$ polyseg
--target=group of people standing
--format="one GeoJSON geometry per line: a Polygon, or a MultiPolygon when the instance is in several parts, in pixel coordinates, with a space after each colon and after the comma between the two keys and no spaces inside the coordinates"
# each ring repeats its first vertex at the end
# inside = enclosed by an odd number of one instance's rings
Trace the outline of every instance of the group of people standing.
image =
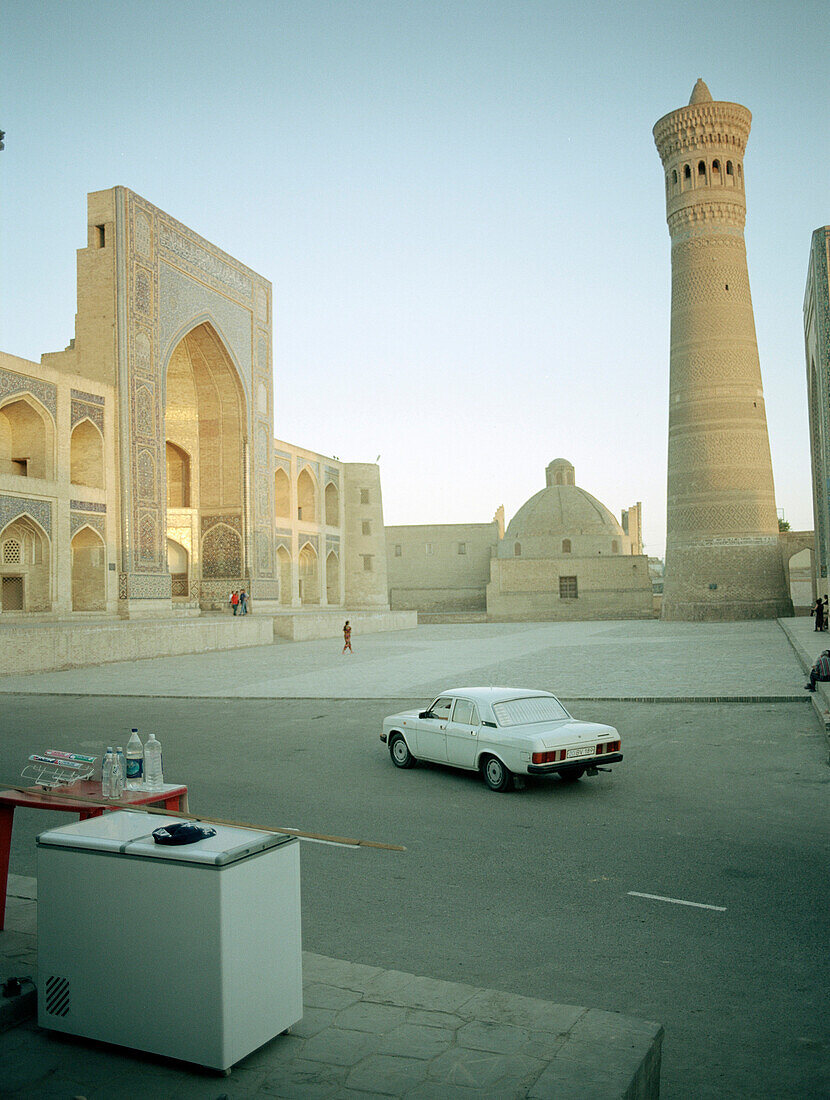
{"type": "Polygon", "coordinates": [[[810,612],[811,616],[815,616],[815,631],[828,631],[828,620],[830,620],[830,609],[828,609],[828,598],[826,595],[823,599],[819,597],[811,608],[810,612]]]}
{"type": "Polygon", "coordinates": [[[234,616],[238,614],[244,615],[248,613],[248,596],[245,590],[233,590],[230,594],[228,602],[234,616]]]}

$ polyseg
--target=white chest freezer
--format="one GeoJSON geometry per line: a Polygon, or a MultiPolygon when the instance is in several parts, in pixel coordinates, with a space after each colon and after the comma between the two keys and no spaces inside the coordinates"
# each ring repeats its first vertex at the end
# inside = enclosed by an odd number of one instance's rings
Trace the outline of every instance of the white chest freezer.
{"type": "Polygon", "coordinates": [[[46,831],[38,836],[38,1021],[40,1026],[224,1070],[302,1019],[302,987],[299,841],[286,835],[215,825],[216,835],[185,846],[161,846],[153,840],[152,831],[179,819],[121,811],[46,831]]]}

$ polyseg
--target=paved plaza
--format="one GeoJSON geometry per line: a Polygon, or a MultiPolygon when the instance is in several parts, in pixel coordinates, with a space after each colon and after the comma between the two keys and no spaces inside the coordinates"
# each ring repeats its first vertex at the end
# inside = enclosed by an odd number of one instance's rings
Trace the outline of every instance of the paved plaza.
{"type": "MultiPolygon", "coordinates": [[[[11,1095],[75,1097],[359,1097],[604,1097],[652,1094],[664,1025],[662,1095],[670,1097],[821,1096],[829,1078],[822,1033],[820,935],[822,852],[827,853],[827,752],[821,723],[804,688],[804,664],[829,643],[807,620],[716,625],[643,623],[452,625],[355,639],[355,657],[342,656],[336,639],[0,679],[0,780],[13,783],[20,752],[44,730],[83,730],[81,751],[124,722],[160,730],[174,780],[186,773],[194,809],[227,817],[405,844],[405,855],[303,844],[305,1018],[301,1026],[245,1059],[225,1081],[188,1066],[41,1031],[30,1019],[0,1035],[0,1075],[11,1095]],[[626,760],[612,773],[567,789],[553,780],[510,796],[493,795],[474,777],[436,766],[396,772],[377,739],[380,717],[407,698],[426,698],[452,682],[490,681],[551,688],[569,699],[577,716],[612,721],[623,731],[626,760]],[[243,753],[217,769],[215,730],[225,746],[230,728],[243,753]],[[648,900],[651,893],[711,904],[709,911],[648,900]]],[[[36,950],[34,835],[54,822],[33,811],[15,821],[8,931],[0,934],[0,975],[34,973],[36,950]]]]}
{"type": "MultiPolygon", "coordinates": [[[[173,696],[201,698],[421,698],[458,684],[507,684],[550,690],[564,699],[585,698],[631,699],[733,697],[791,698],[802,692],[802,670],[782,626],[776,620],[726,624],[646,622],[597,622],[433,625],[387,634],[353,635],[354,653],[342,655],[338,638],[260,646],[238,650],[105,664],[90,668],[25,675],[0,676],[0,693],[59,693],[93,695],[173,696]]],[[[792,619],[792,628],[809,639],[811,619],[792,619]]]]}

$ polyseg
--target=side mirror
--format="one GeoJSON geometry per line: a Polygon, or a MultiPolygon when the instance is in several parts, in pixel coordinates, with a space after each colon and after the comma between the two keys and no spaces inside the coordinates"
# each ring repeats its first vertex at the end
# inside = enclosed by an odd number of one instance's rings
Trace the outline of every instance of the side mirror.
{"type": "Polygon", "coordinates": [[[419,719],[424,719],[428,718],[432,716],[431,711],[426,710],[419,713],[419,719]]]}

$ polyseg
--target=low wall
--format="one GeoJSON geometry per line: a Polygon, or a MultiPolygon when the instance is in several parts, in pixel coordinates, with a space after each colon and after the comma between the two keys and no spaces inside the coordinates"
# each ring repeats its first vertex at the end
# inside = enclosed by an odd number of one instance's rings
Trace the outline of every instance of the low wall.
{"type": "Polygon", "coordinates": [[[313,612],[307,610],[300,612],[273,615],[273,637],[299,641],[340,636],[347,618],[350,622],[355,638],[362,634],[415,628],[417,624],[417,611],[345,611],[340,610],[313,612]]]}
{"type": "Polygon", "coordinates": [[[239,618],[228,615],[202,618],[80,622],[57,621],[0,625],[0,674],[48,671],[95,665],[111,662],[142,659],[270,644],[274,643],[271,617],[251,615],[239,618]]]}

